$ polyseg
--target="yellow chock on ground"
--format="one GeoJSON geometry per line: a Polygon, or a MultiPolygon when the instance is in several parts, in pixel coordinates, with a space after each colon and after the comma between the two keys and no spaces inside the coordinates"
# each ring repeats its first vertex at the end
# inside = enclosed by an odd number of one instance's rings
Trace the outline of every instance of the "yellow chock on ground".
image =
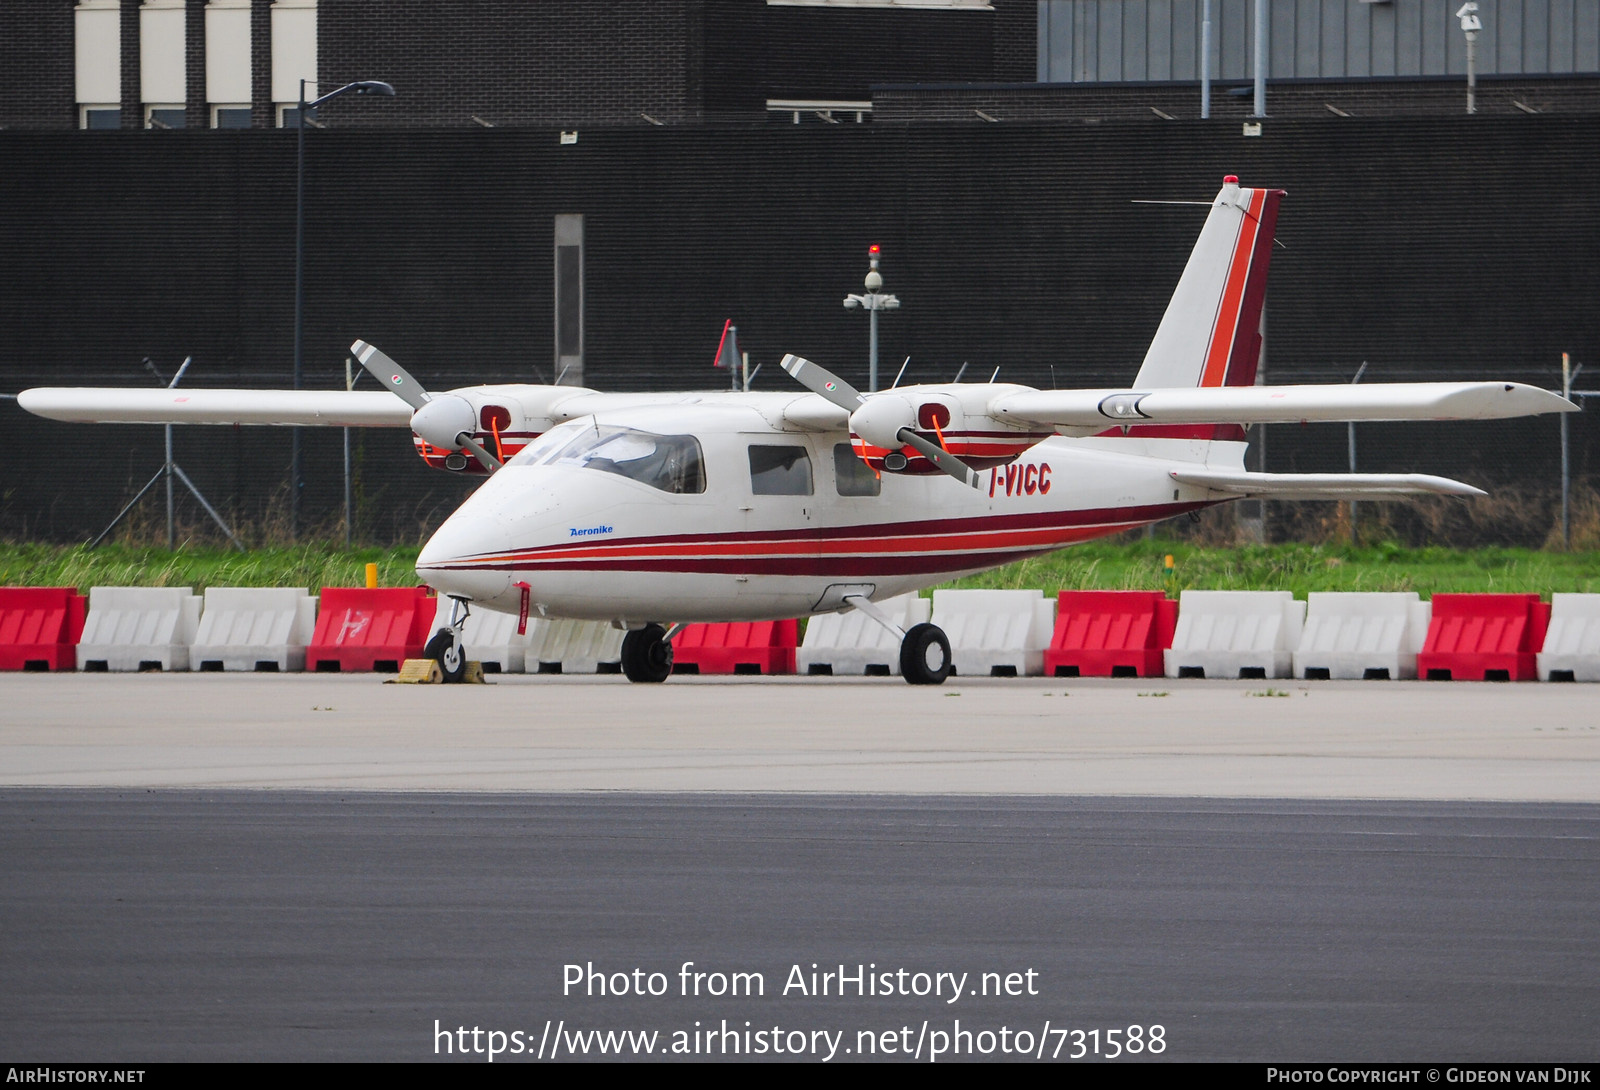
{"type": "MultiPolygon", "coordinates": [[[[405,660],[398,675],[394,678],[387,680],[385,684],[443,684],[444,680],[441,668],[436,660],[429,658],[405,660]]],[[[488,684],[481,661],[468,661],[460,683],[471,684],[488,684]]]]}
{"type": "Polygon", "coordinates": [[[397,677],[390,679],[385,683],[406,684],[441,684],[444,678],[438,662],[431,658],[405,659],[397,677]]]}

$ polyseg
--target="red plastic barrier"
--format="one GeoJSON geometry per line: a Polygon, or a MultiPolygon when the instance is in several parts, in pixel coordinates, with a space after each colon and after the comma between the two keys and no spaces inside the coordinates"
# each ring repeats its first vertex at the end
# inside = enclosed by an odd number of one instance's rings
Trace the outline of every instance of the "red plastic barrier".
{"type": "Polygon", "coordinates": [[[1432,616],[1423,650],[1418,654],[1418,676],[1430,680],[1537,680],[1536,655],[1543,644],[1551,613],[1550,605],[1540,602],[1538,594],[1437,594],[1432,597],[1432,616]]]}
{"type": "Polygon", "coordinates": [[[75,587],[36,588],[32,587],[0,588],[0,670],[12,671],[27,670],[71,671],[76,669],[76,646],[80,640],[85,623],[87,600],[75,587]]]}
{"type": "Polygon", "coordinates": [[[1179,603],[1156,591],[1063,591],[1058,594],[1057,618],[1051,642],[1043,657],[1045,676],[1134,676],[1151,677],[1164,675],[1163,651],[1172,645],[1179,603]]]}
{"type": "Polygon", "coordinates": [[[322,588],[321,592],[318,618],[311,643],[307,649],[308,670],[325,672],[396,671],[406,658],[421,658],[436,609],[427,587],[405,588],[322,588]]]}
{"type": "Polygon", "coordinates": [[[691,624],[673,639],[674,672],[712,674],[793,674],[796,669],[796,651],[798,644],[798,621],[792,619],[781,621],[691,624]]]}

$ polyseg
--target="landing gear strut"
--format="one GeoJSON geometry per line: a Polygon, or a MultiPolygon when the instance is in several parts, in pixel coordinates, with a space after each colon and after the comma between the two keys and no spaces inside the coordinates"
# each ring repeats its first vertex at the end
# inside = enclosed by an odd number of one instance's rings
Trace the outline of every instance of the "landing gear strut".
{"type": "Polygon", "coordinates": [[[459,683],[465,678],[467,662],[462,633],[469,611],[466,599],[451,595],[451,606],[447,627],[439,628],[425,645],[424,656],[435,660],[439,665],[444,683],[459,683]]]}
{"type": "Polygon", "coordinates": [[[916,685],[941,685],[952,673],[952,655],[948,640],[941,629],[930,623],[920,623],[908,630],[901,644],[900,661],[902,675],[908,683],[916,685]]]}
{"type": "Polygon", "coordinates": [[[625,676],[632,682],[661,683],[671,674],[673,665],[673,649],[666,630],[659,624],[651,624],[641,629],[629,631],[624,637],[621,650],[621,662],[625,676]]]}

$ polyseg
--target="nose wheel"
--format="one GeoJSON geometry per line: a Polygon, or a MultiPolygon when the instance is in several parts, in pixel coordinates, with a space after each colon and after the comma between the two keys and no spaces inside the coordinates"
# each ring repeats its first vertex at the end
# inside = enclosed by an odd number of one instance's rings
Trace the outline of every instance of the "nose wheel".
{"type": "Polygon", "coordinates": [[[657,624],[651,624],[641,629],[630,631],[624,637],[621,650],[621,662],[625,676],[632,682],[661,683],[672,673],[673,661],[672,645],[664,628],[657,624]]]}
{"type": "Polygon", "coordinates": [[[466,674],[467,660],[462,634],[469,611],[466,598],[451,596],[451,608],[447,627],[442,627],[436,631],[425,646],[424,656],[438,662],[444,683],[457,683],[462,682],[466,674]]]}

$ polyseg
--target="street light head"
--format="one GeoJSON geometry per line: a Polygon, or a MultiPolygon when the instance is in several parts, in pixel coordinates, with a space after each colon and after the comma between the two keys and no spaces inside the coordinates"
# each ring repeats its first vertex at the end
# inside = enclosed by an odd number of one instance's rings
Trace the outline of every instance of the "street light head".
{"type": "MultiPolygon", "coordinates": [[[[308,112],[346,94],[365,95],[383,97],[396,97],[396,91],[392,85],[383,81],[369,80],[349,83],[314,100],[304,103],[308,112]]],[[[301,80],[303,96],[305,81],[301,80]]]]}
{"type": "Polygon", "coordinates": [[[854,296],[847,296],[843,301],[843,305],[848,309],[857,309],[860,304],[859,300],[854,296]]]}

